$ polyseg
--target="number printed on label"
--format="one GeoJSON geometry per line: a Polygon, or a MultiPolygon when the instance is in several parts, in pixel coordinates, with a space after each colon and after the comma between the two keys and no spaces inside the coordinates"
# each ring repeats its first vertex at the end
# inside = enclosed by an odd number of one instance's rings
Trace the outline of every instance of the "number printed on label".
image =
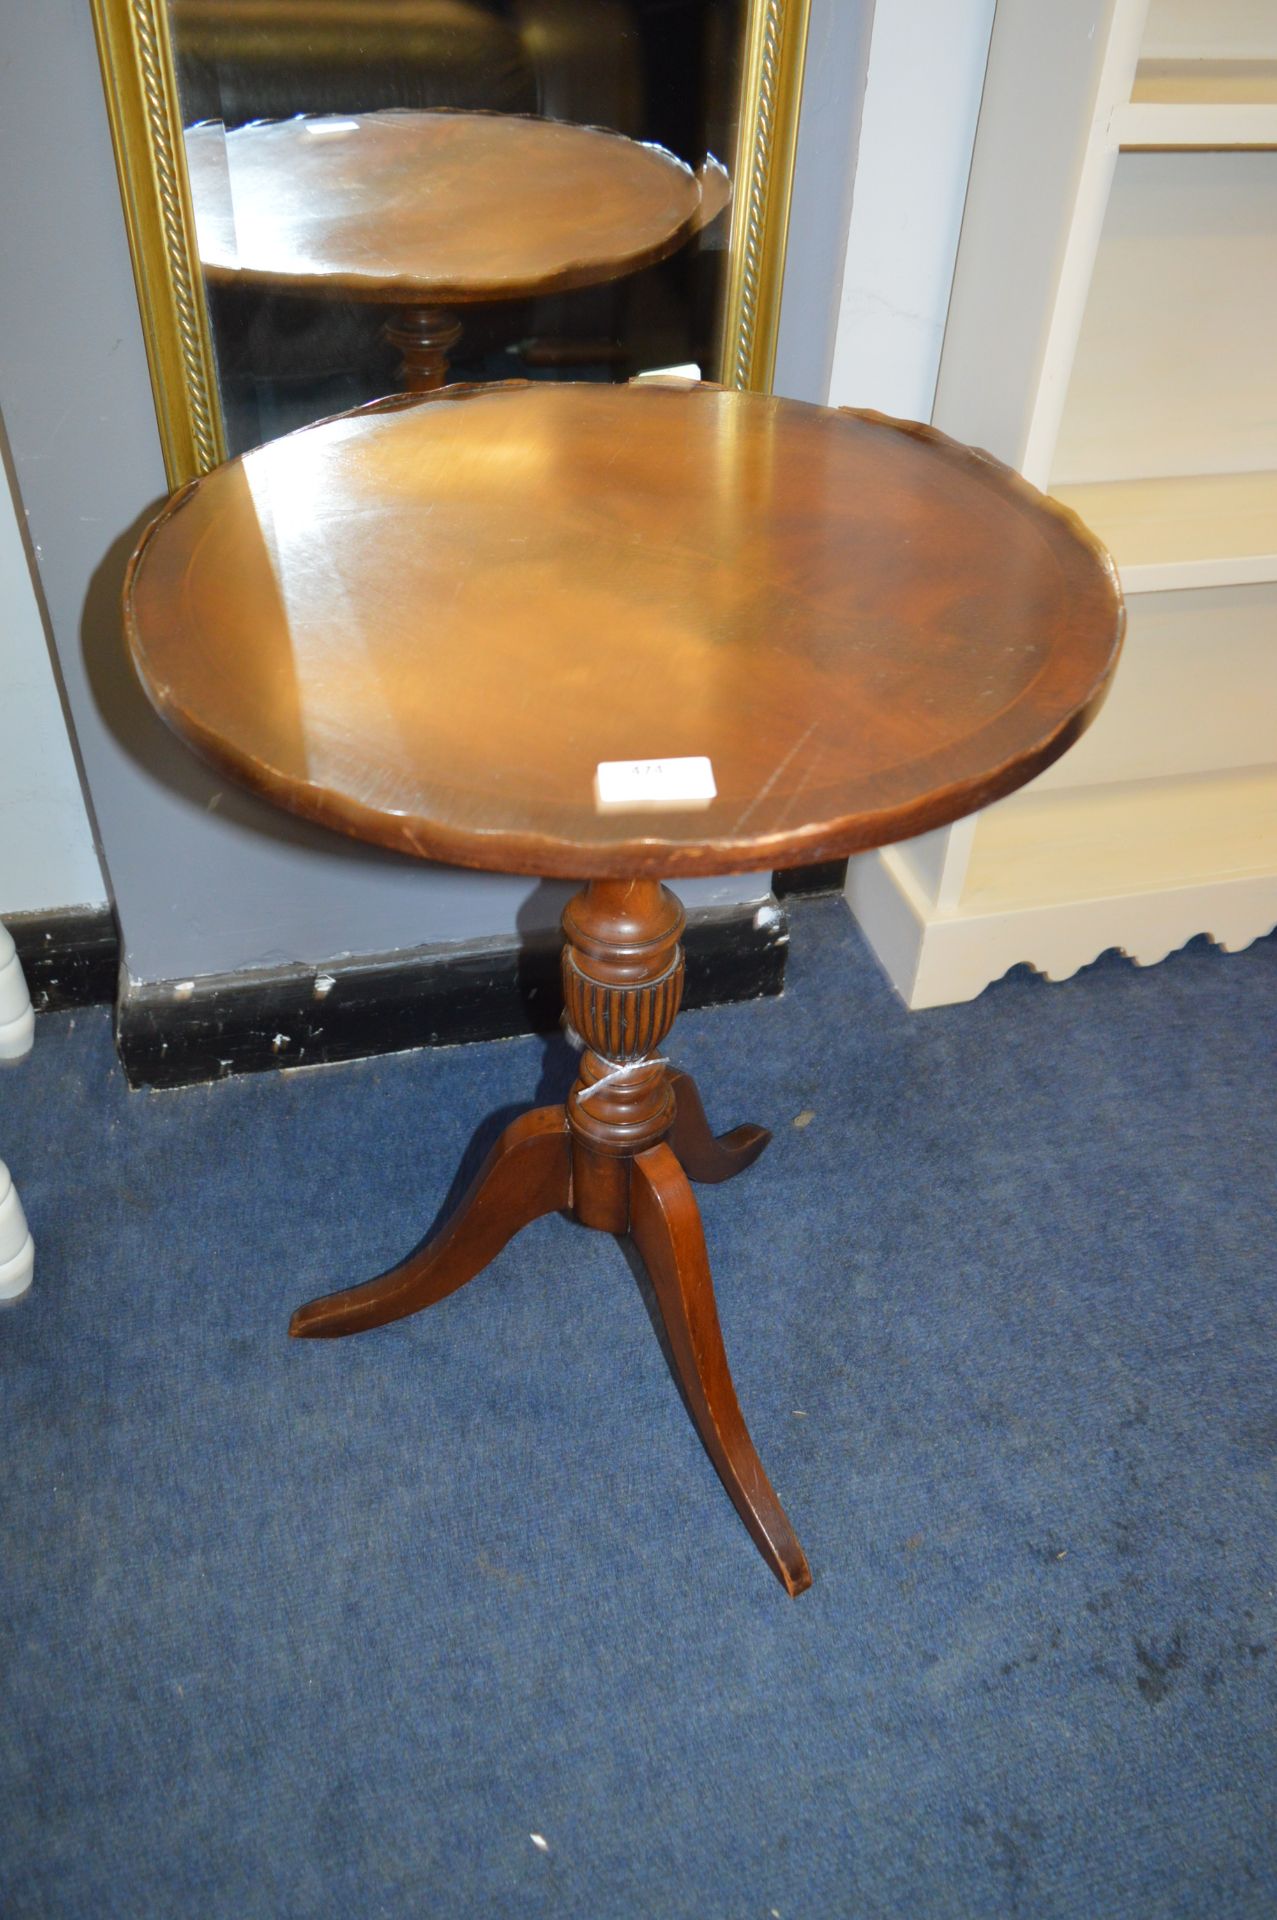
{"type": "Polygon", "coordinates": [[[675,758],[604,762],[597,765],[595,783],[596,802],[599,808],[695,808],[707,806],[717,795],[711,762],[707,756],[684,756],[675,758]]]}

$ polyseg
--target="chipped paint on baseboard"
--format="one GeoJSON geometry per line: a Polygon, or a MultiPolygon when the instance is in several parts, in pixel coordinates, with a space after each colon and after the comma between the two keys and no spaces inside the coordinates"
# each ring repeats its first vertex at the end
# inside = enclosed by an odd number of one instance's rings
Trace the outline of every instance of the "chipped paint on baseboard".
{"type": "MultiPolygon", "coordinates": [[[[123,974],[116,1023],[117,1045],[130,1085],[155,1087],[191,1085],[267,1068],[288,1071],[395,1051],[484,1041],[555,1029],[562,1009],[559,941],[549,935],[527,944],[505,939],[247,970],[177,982],[139,982],[123,974]]],[[[687,968],[683,1007],[696,1008],[781,993],[789,939],[784,907],[767,900],[691,911],[684,940],[687,968]]]]}

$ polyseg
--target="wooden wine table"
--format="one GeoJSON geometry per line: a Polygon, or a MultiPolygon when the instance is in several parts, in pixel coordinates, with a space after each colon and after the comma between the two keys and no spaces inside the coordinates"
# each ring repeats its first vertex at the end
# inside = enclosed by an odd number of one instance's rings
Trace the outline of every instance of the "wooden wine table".
{"type": "Polygon", "coordinates": [[[176,495],[143,539],[126,584],[127,630],[138,671],[161,715],[203,757],[272,801],[358,838],[438,861],[584,881],[563,915],[565,1008],[584,1050],[568,1104],[528,1113],[505,1131],[452,1222],[390,1273],[298,1308],[290,1330],[303,1338],[359,1333],[434,1304],[475,1276],[527,1221],[567,1207],[584,1226],[632,1235],[653,1283],[683,1392],[709,1454],[762,1554],[791,1594],[810,1584],[809,1566],[752,1445],[731,1383],[692,1182],[722,1182],[752,1163],[770,1136],[757,1125],[712,1137],[694,1084],[663,1059],[682,988],[681,907],[661,878],[763,869],[842,856],[936,827],[1013,790],[1063,753],[1098,707],[1116,662],[1124,618],[1112,563],[1077,521],[999,464],[920,426],[731,392],[513,383],[390,401],[300,432],[230,463],[176,495]],[[715,794],[668,773],[646,762],[708,759],[715,794]],[[600,763],[618,763],[638,794],[609,805],[600,763]]]}
{"type": "Polygon", "coordinates": [[[401,381],[408,391],[430,391],[446,382],[449,352],[461,334],[457,307],[572,290],[615,280],[672,254],[725,204],[726,175],[710,166],[699,176],[665,150],[606,131],[515,114],[399,110],[254,123],[227,131],[212,123],[187,129],[185,145],[201,264],[210,281],[321,298],[388,305],[396,311],[384,331],[402,355],[401,381]]]}

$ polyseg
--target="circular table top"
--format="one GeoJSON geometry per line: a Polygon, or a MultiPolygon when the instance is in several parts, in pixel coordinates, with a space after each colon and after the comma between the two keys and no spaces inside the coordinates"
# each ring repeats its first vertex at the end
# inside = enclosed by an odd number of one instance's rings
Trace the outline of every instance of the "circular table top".
{"type": "Polygon", "coordinates": [[[1062,754],[1097,708],[1116,662],[1124,616],[1112,562],[1078,521],[1001,465],[924,427],[739,392],[516,383],[400,398],[308,428],[223,466],[174,497],[134,555],[124,600],[136,668],[162,716],[208,761],[282,806],[368,841],[460,865],[552,876],[724,873],[838,857],[939,826],[1011,791],[1062,754]],[[598,763],[707,756],[717,793],[707,804],[603,805],[597,790],[598,763]]]}
{"type": "Polygon", "coordinates": [[[521,297],[601,283],[662,259],[685,241],[701,213],[698,176],[667,151],[601,130],[520,115],[396,109],[353,115],[253,123],[229,131],[209,123],[186,130],[185,142],[201,265],[216,280],[372,301],[468,302],[521,297]]]}

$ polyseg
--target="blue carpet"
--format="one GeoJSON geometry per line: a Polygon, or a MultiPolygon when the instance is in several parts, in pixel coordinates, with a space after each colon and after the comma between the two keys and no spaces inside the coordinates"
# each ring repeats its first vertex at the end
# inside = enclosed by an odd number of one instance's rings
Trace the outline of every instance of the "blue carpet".
{"type": "Polygon", "coordinates": [[[621,1250],[555,1216],[525,1232],[486,1275],[429,1315],[344,1343],[289,1343],[288,1310],[312,1292],[368,1276],[414,1244],[447,1194],[478,1119],[559,1091],[568,1056],[532,1038],[156,1095],[125,1091],[103,1014],[43,1017],[33,1059],[0,1081],[0,1136],[38,1240],[36,1291],[1,1317],[4,1545],[0,1590],[0,1914],[13,1916],[532,1917],[806,1920],[831,1916],[1270,1916],[1277,1908],[1277,1580],[1274,1567],[1277,1346],[1273,1088],[1277,939],[1227,957],[1201,941],[1148,972],[1111,957],[1059,987],[1016,972],[972,1005],[908,1016],[878,976],[839,901],[798,909],[786,997],[683,1018],[676,1048],[720,1126],[758,1118],[777,1138],[751,1173],[701,1195],[728,1348],[753,1435],[813,1563],[815,1588],[790,1603],[755,1553],[690,1429],[621,1250]]]}

